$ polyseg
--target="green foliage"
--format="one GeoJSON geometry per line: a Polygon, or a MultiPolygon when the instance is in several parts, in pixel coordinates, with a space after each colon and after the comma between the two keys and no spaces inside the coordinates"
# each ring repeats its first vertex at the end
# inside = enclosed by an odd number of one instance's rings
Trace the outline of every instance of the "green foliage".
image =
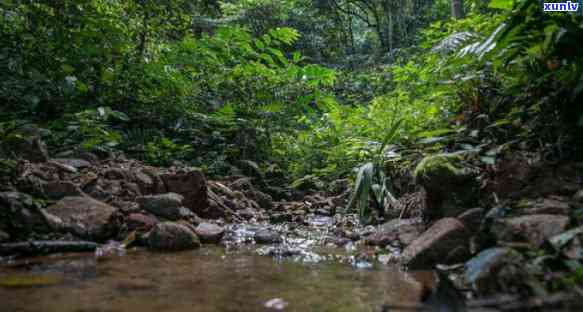
{"type": "Polygon", "coordinates": [[[383,167],[383,155],[386,145],[394,139],[401,124],[402,120],[396,120],[388,131],[372,162],[366,163],[359,168],[354,189],[348,204],[346,211],[349,211],[354,208],[358,211],[360,221],[364,224],[371,223],[371,208],[369,204],[369,199],[372,199],[373,204],[380,217],[384,217],[384,211],[386,204],[390,201],[395,201],[395,199],[390,190],[391,190],[389,178],[385,175],[383,167]]]}
{"type": "Polygon", "coordinates": [[[152,142],[148,142],[145,147],[146,154],[146,158],[145,160],[149,163],[156,165],[165,166],[171,165],[173,160],[183,159],[187,159],[189,155],[192,151],[192,146],[185,144],[178,144],[174,142],[170,139],[165,137],[161,137],[152,142]]]}
{"type": "Polygon", "coordinates": [[[107,151],[118,145],[122,138],[120,131],[111,129],[111,122],[129,121],[127,115],[121,112],[113,110],[108,107],[100,107],[96,109],[88,109],[70,116],[72,120],[67,124],[67,141],[80,142],[81,148],[87,151],[98,150],[103,151],[107,151]]]}

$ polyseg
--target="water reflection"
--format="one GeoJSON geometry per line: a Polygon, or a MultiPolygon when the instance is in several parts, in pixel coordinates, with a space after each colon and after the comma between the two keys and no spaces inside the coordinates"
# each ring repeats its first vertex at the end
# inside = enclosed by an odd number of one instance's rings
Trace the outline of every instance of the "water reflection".
{"type": "Polygon", "coordinates": [[[400,271],[394,267],[381,265],[370,270],[355,270],[348,264],[326,262],[303,264],[290,261],[275,261],[269,257],[263,257],[251,252],[245,252],[225,254],[224,249],[206,247],[200,250],[169,254],[134,251],[124,256],[96,262],[92,256],[45,257],[2,266],[0,270],[0,277],[23,272],[36,274],[55,273],[64,276],[65,282],[56,285],[30,288],[14,288],[0,287],[0,296],[7,311],[138,311],[142,312],[157,311],[267,311],[265,304],[274,298],[285,302],[284,311],[380,311],[383,303],[405,305],[419,301],[421,287],[415,276],[400,271]]]}

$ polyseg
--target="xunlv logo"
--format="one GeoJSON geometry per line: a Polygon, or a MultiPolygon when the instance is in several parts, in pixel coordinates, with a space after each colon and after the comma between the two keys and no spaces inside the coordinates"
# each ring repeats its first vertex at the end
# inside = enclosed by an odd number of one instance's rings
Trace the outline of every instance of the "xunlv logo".
{"type": "Polygon", "coordinates": [[[544,3],[544,11],[547,12],[576,12],[578,9],[579,3],[574,3],[570,1],[566,1],[568,2],[560,3],[544,3]]]}

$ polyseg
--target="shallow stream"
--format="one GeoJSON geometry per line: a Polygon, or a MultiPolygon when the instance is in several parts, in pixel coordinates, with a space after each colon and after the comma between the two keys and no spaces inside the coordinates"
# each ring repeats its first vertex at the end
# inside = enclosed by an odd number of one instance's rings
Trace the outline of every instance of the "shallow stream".
{"type": "Polygon", "coordinates": [[[133,250],[122,256],[113,256],[98,260],[91,254],[54,255],[14,261],[0,265],[0,311],[93,312],[136,311],[142,312],[205,311],[381,311],[384,304],[410,305],[419,301],[422,285],[428,282],[430,274],[424,273],[405,273],[394,266],[377,263],[370,268],[362,269],[350,264],[327,260],[314,263],[301,262],[259,255],[254,249],[226,253],[224,248],[205,246],[198,250],[173,253],[155,253],[142,250],[133,250]]]}

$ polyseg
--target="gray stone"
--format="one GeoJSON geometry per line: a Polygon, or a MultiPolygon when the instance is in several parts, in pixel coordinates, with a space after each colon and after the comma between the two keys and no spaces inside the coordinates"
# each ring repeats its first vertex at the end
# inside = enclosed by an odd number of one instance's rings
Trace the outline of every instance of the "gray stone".
{"type": "Polygon", "coordinates": [[[517,252],[508,248],[492,248],[482,251],[466,263],[465,281],[480,295],[490,295],[505,292],[511,292],[512,286],[521,280],[524,273],[521,268],[524,266],[524,258],[517,252]]]}
{"type": "Polygon", "coordinates": [[[266,229],[262,229],[262,230],[257,231],[254,236],[254,239],[257,244],[274,244],[282,242],[282,239],[280,235],[276,232],[271,230],[266,229]]]}
{"type": "Polygon", "coordinates": [[[548,239],[565,231],[569,223],[569,217],[560,215],[541,214],[539,215],[530,215],[501,219],[496,220],[492,226],[491,231],[498,241],[513,242],[528,242],[534,247],[539,247],[548,239]]]}
{"type": "Polygon", "coordinates": [[[482,208],[474,208],[468,210],[457,216],[457,219],[460,220],[467,230],[471,232],[476,232],[479,230],[485,215],[485,210],[482,208]]]}
{"type": "Polygon", "coordinates": [[[556,196],[552,196],[554,197],[542,198],[534,200],[524,200],[519,203],[517,209],[523,214],[550,214],[565,215],[569,215],[571,210],[568,199],[556,196]]]}
{"type": "Polygon", "coordinates": [[[408,245],[401,255],[401,261],[411,269],[429,269],[438,263],[450,264],[465,260],[463,259],[466,255],[460,252],[458,247],[465,248],[469,254],[469,236],[467,231],[461,222],[454,218],[445,218],[437,221],[426,231],[408,245]],[[455,253],[450,253],[455,250],[455,253]]]}
{"type": "MultiPolygon", "coordinates": [[[[423,225],[421,220],[417,218],[412,218],[410,219],[394,219],[387,222],[380,226],[379,233],[382,233],[387,239],[392,237],[392,239],[397,240],[404,245],[408,245],[422,234],[423,229],[423,225]]],[[[379,236],[374,234],[368,237],[367,239],[371,239],[379,236]]]]}
{"type": "Polygon", "coordinates": [[[172,220],[177,220],[184,216],[185,213],[183,205],[184,196],[174,193],[167,193],[165,194],[151,195],[138,197],[136,200],[140,205],[141,208],[157,216],[172,220]]]}
{"type": "Polygon", "coordinates": [[[203,243],[208,243],[215,244],[219,243],[222,238],[224,234],[224,230],[222,227],[212,223],[203,222],[196,227],[195,230],[196,233],[203,243]]]}
{"type": "Polygon", "coordinates": [[[167,173],[160,176],[164,183],[168,191],[182,195],[184,198],[184,206],[188,208],[199,216],[204,217],[208,215],[212,215],[212,212],[207,211],[209,206],[206,181],[204,174],[200,170],[192,169],[187,169],[182,171],[174,173],[167,173]]]}
{"type": "Polygon", "coordinates": [[[583,189],[577,191],[573,196],[572,200],[576,203],[581,204],[583,204],[583,189]]]}
{"type": "Polygon", "coordinates": [[[55,200],[59,200],[65,197],[70,196],[81,196],[83,193],[79,187],[73,183],[69,181],[52,181],[47,183],[43,186],[44,194],[50,199],[55,200]]]}
{"type": "Polygon", "coordinates": [[[113,180],[131,180],[133,175],[132,176],[132,172],[128,169],[116,168],[111,168],[106,170],[103,174],[103,175],[106,179],[113,180]]]}
{"type": "Polygon", "coordinates": [[[10,240],[10,235],[8,233],[1,231],[0,232],[0,243],[6,242],[10,240]]]}
{"type": "Polygon", "coordinates": [[[33,201],[32,197],[26,194],[17,192],[0,192],[0,230],[9,234],[12,239],[19,240],[27,239],[32,232],[46,232],[49,228],[46,219],[39,205],[33,201]]]}
{"type": "Polygon", "coordinates": [[[54,159],[51,159],[51,161],[55,162],[62,165],[71,167],[77,169],[82,169],[87,168],[91,166],[91,163],[87,161],[82,159],[62,158],[58,158],[54,159]]]}
{"type": "Polygon", "coordinates": [[[189,228],[181,224],[170,222],[163,222],[156,225],[149,234],[148,239],[148,246],[152,249],[164,251],[177,251],[190,249],[194,249],[200,247],[200,242],[196,234],[189,228]]]}
{"type": "Polygon", "coordinates": [[[109,205],[89,197],[75,196],[70,197],[66,197],[45,209],[47,213],[59,219],[62,223],[63,228],[58,228],[55,230],[65,230],[83,238],[95,240],[105,240],[117,234],[119,226],[113,219],[116,209],[109,205]]]}
{"type": "Polygon", "coordinates": [[[262,192],[258,191],[254,191],[251,195],[253,195],[251,197],[255,200],[260,207],[266,210],[271,210],[273,207],[273,200],[271,196],[262,192]]]}
{"type": "Polygon", "coordinates": [[[131,231],[135,230],[139,230],[148,231],[154,227],[159,221],[155,216],[139,213],[130,213],[126,220],[127,229],[131,231]]]}

